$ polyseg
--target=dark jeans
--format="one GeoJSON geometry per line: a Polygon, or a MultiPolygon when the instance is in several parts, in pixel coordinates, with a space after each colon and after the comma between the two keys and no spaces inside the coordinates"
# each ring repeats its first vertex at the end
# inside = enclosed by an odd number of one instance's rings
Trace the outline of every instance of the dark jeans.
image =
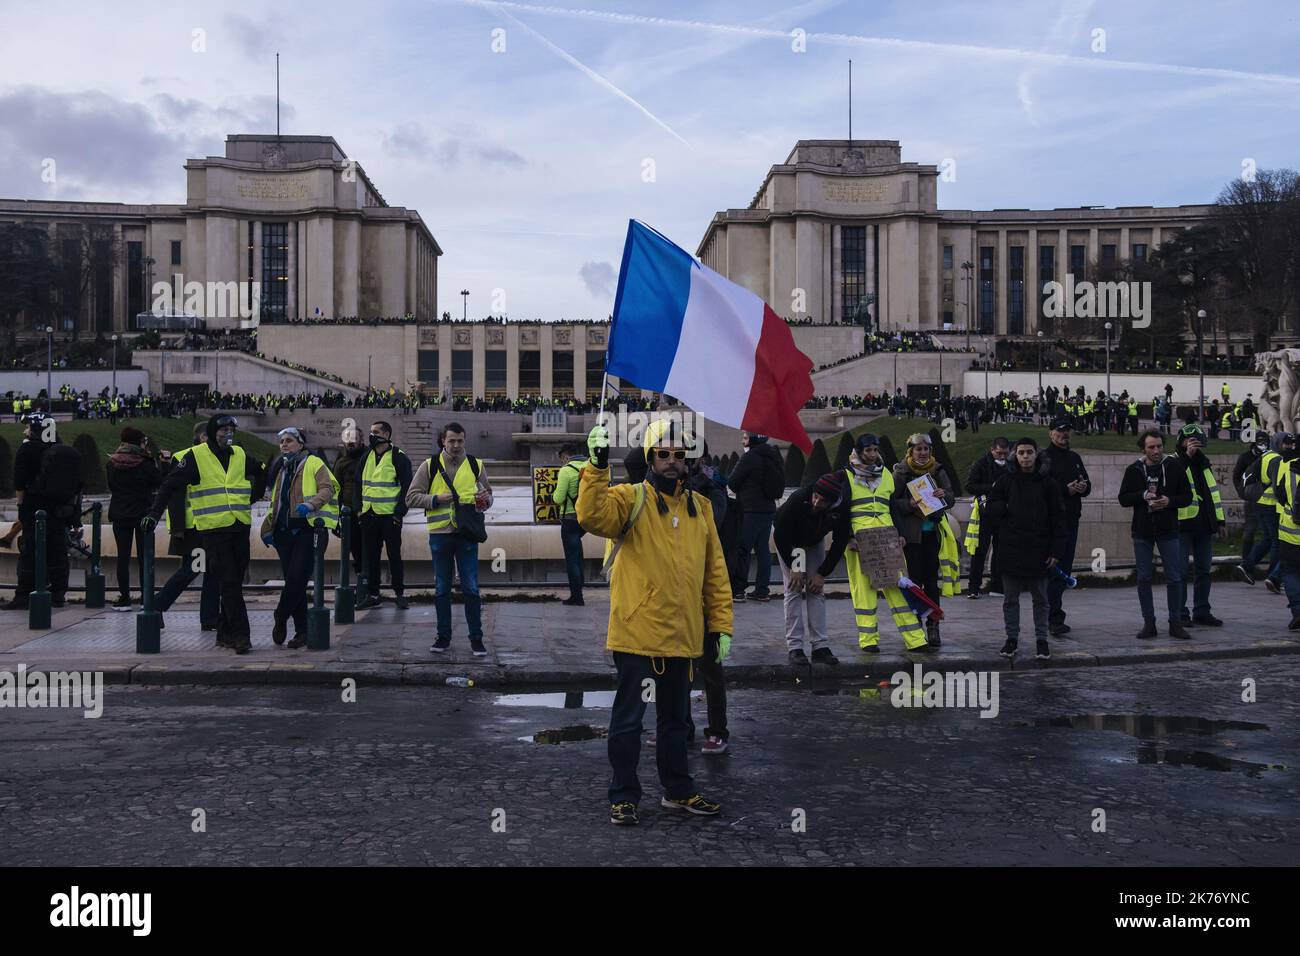
{"type": "Polygon", "coordinates": [[[351,555],[354,574],[359,575],[362,569],[363,553],[363,535],[361,529],[359,517],[353,512],[348,516],[349,528],[349,550],[351,555]]]}
{"type": "Polygon", "coordinates": [[[643,695],[645,687],[652,687],[656,712],[656,760],[661,784],[670,799],[686,799],[695,792],[687,761],[687,739],[689,716],[690,660],[686,658],[655,658],[615,651],[613,656],[617,672],[617,685],[608,734],[607,749],[612,771],[608,791],[610,803],[628,802],[639,803],[642,792],[637,773],[643,723],[647,702],[643,695]]]}
{"type": "Polygon", "coordinates": [[[1300,616],[1300,562],[1294,561],[1282,561],[1280,567],[1283,585],[1288,601],[1288,605],[1293,617],[1300,616]]]}
{"type": "Polygon", "coordinates": [[[117,551],[116,564],[117,587],[121,597],[130,599],[130,567],[133,542],[136,550],[137,566],[141,582],[143,582],[143,549],[141,544],[143,532],[139,529],[138,520],[116,520],[111,525],[117,551]]]}
{"type": "MultiPolygon", "coordinates": [[[[726,715],[726,691],[723,665],[717,662],[718,646],[718,635],[714,633],[706,633],[704,641],[704,652],[702,657],[695,662],[695,668],[701,679],[706,699],[708,723],[705,729],[705,737],[718,737],[724,740],[729,739],[726,715]]],[[[688,709],[688,738],[694,738],[695,726],[688,709]]]]}
{"type": "Polygon", "coordinates": [[[1181,605],[1183,576],[1183,566],[1180,537],[1176,532],[1153,539],[1133,537],[1132,541],[1136,563],[1136,579],[1139,601],[1144,622],[1155,622],[1155,614],[1152,589],[1155,553],[1158,548],[1166,582],[1166,595],[1168,619],[1171,623],[1179,621],[1181,605]]]}
{"type": "Polygon", "coordinates": [[[466,618],[470,639],[482,640],[481,599],[478,586],[478,544],[453,531],[428,535],[435,575],[435,606],[437,625],[437,636],[450,639],[452,633],[451,598],[454,568],[459,571],[460,582],[465,605],[466,618]]]}
{"type": "Polygon", "coordinates": [[[401,596],[404,590],[404,567],[401,555],[401,520],[392,515],[379,515],[372,512],[366,512],[360,516],[363,544],[363,566],[367,581],[367,594],[372,597],[378,597],[380,592],[380,564],[381,548],[386,549],[389,563],[391,585],[396,595],[401,596]]]}
{"type": "MultiPolygon", "coordinates": [[[[1052,575],[1047,581],[1047,592],[1049,607],[1049,624],[1064,624],[1066,616],[1062,606],[1062,596],[1066,588],[1066,582],[1060,576],[1052,575]]],[[[1067,575],[1072,575],[1074,555],[1077,543],[1079,519],[1067,517],[1065,561],[1058,566],[1067,575]]]]}
{"type": "Polygon", "coordinates": [[[308,603],[307,585],[313,570],[314,549],[313,542],[314,535],[308,530],[300,530],[297,534],[287,529],[277,529],[274,533],[274,546],[279,556],[285,582],[274,615],[276,622],[293,621],[295,635],[307,635],[308,603]]]}
{"type": "Polygon", "coordinates": [[[199,538],[206,553],[206,573],[216,577],[219,596],[218,636],[236,645],[250,641],[250,627],[242,589],[249,563],[250,551],[248,526],[237,522],[235,531],[204,532],[199,538]]]}
{"type": "Polygon", "coordinates": [[[1260,507],[1256,502],[1243,501],[1243,522],[1241,552],[1242,563],[1245,564],[1249,555],[1252,551],[1257,531],[1259,527],[1259,517],[1260,507]]]}
{"type": "MultiPolygon", "coordinates": [[[[67,527],[64,521],[47,516],[45,557],[46,587],[54,601],[64,600],[68,589],[69,566],[67,548],[67,527]]],[[[29,511],[20,510],[19,514],[22,527],[22,545],[19,555],[18,572],[14,600],[21,605],[27,604],[30,593],[35,589],[35,559],[36,527],[35,510],[29,511]]]]}
{"type": "Polygon", "coordinates": [[[1031,595],[1033,620],[1036,640],[1048,640],[1049,611],[1048,604],[1048,579],[1042,577],[1024,578],[1004,574],[1004,600],[1003,607],[1004,623],[1007,639],[1018,642],[1020,627],[1020,596],[1022,592],[1027,592],[1031,595]]]}
{"type": "Polygon", "coordinates": [[[1208,531],[1182,532],[1180,561],[1185,564],[1190,561],[1193,569],[1190,573],[1185,568],[1179,596],[1178,606],[1184,620],[1188,617],[1186,609],[1188,578],[1193,580],[1193,600],[1192,617],[1209,614],[1211,610],[1210,599],[1214,533],[1208,531]]]}
{"type": "Polygon", "coordinates": [[[1257,528],[1256,541],[1244,560],[1247,569],[1253,571],[1261,559],[1267,556],[1268,564],[1267,576],[1275,581],[1279,579],[1281,572],[1277,555],[1277,545],[1279,521],[1279,514],[1272,505],[1257,506],[1257,528]]]}
{"type": "Polygon", "coordinates": [[[561,534],[567,577],[572,598],[581,598],[583,586],[583,559],[582,538],[585,533],[575,518],[567,517],[561,521],[561,534]]]}
{"type": "Polygon", "coordinates": [[[918,544],[905,544],[904,549],[908,578],[921,587],[927,596],[938,606],[942,594],[938,583],[939,571],[939,542],[937,530],[922,531],[921,540],[918,544]]]}
{"type": "Polygon", "coordinates": [[[771,558],[769,541],[774,516],[773,512],[746,512],[742,517],[738,543],[740,554],[737,570],[737,581],[733,583],[733,593],[743,593],[748,581],[750,553],[755,551],[757,560],[754,594],[759,595],[768,595],[770,586],[771,558]]]}
{"type": "MultiPolygon", "coordinates": [[[[155,595],[155,611],[166,612],[179,596],[201,573],[193,567],[198,561],[192,552],[202,547],[197,537],[187,536],[187,543],[190,549],[181,559],[180,565],[155,595]]],[[[200,626],[216,627],[219,619],[219,594],[218,579],[214,573],[203,573],[200,597],[200,626]]]]}
{"type": "Polygon", "coordinates": [[[978,593],[982,586],[986,559],[990,564],[988,583],[990,590],[1002,592],[1003,588],[996,549],[997,535],[991,531],[985,521],[981,521],[981,527],[977,547],[971,558],[970,567],[969,589],[971,593],[978,593]]]}

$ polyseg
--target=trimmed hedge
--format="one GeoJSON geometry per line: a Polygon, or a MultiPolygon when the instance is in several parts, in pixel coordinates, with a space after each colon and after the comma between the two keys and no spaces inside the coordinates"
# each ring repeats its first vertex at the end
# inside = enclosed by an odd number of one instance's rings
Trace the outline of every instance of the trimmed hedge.
{"type": "Polygon", "coordinates": [[[99,494],[107,491],[105,461],[101,456],[95,439],[90,434],[81,434],[74,439],[73,447],[81,456],[80,471],[83,493],[90,494],[99,494]]]}
{"type": "Polygon", "coordinates": [[[807,461],[801,485],[806,486],[813,483],[824,474],[831,471],[831,463],[823,441],[819,438],[814,444],[812,452],[807,461]]]}
{"type": "Polygon", "coordinates": [[[805,455],[799,447],[792,444],[789,448],[786,455],[784,465],[785,483],[787,488],[800,488],[807,464],[805,455]]]}
{"type": "Polygon", "coordinates": [[[11,448],[6,440],[0,437],[0,496],[9,497],[15,495],[14,482],[14,463],[11,448]]]}

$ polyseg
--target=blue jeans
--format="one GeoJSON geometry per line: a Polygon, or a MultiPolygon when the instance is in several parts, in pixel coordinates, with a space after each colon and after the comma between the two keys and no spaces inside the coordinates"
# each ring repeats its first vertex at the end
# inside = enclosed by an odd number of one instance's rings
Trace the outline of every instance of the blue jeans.
{"type": "Polygon", "coordinates": [[[756,552],[757,562],[754,593],[758,595],[768,595],[770,586],[771,560],[769,540],[774,516],[773,512],[743,513],[739,539],[740,555],[737,593],[743,592],[748,580],[749,559],[751,552],[756,552]]]}
{"type": "Polygon", "coordinates": [[[654,658],[616,651],[613,655],[617,673],[617,684],[608,733],[607,750],[612,772],[608,790],[609,803],[630,802],[638,804],[643,792],[637,775],[644,715],[647,705],[645,697],[646,681],[652,681],[656,711],[656,761],[661,785],[669,799],[685,799],[695,792],[687,758],[687,738],[690,719],[690,660],[686,658],[654,658]]]}
{"type": "MultiPolygon", "coordinates": [[[[1064,579],[1055,575],[1050,575],[1047,584],[1049,611],[1049,625],[1064,624],[1066,616],[1062,606],[1062,596],[1067,587],[1064,579]]],[[[1074,556],[1078,535],[1078,519],[1067,518],[1065,561],[1058,566],[1067,575],[1072,574],[1074,556]]]]}
{"type": "Polygon", "coordinates": [[[1136,575],[1138,595],[1144,622],[1154,623],[1155,619],[1152,586],[1155,553],[1158,548],[1166,580],[1166,594],[1168,618],[1171,623],[1178,622],[1180,617],[1183,579],[1183,566],[1180,536],[1174,532],[1154,539],[1136,538],[1132,539],[1137,568],[1136,575]]]}
{"type": "Polygon", "coordinates": [[[1289,606],[1293,616],[1300,616],[1300,562],[1292,561],[1283,561],[1281,565],[1282,580],[1289,606]]]}
{"type": "Polygon", "coordinates": [[[1269,505],[1256,506],[1256,542],[1244,562],[1248,570],[1253,570],[1261,559],[1268,555],[1268,577],[1277,581],[1281,573],[1277,556],[1277,544],[1279,521],[1279,515],[1275,508],[1269,505]]]}
{"type": "Polygon", "coordinates": [[[481,599],[478,586],[478,544],[456,533],[429,534],[429,540],[436,581],[435,602],[438,638],[450,638],[452,633],[451,610],[451,595],[454,567],[458,570],[464,602],[470,640],[481,640],[483,636],[481,616],[481,599]]]}
{"type": "Polygon", "coordinates": [[[563,518],[561,524],[561,535],[567,575],[571,598],[581,598],[583,586],[583,559],[582,538],[584,533],[576,518],[563,518]]]}
{"type": "MultiPolygon", "coordinates": [[[[1192,617],[1209,614],[1211,610],[1209,599],[1213,553],[1213,533],[1207,531],[1189,532],[1181,533],[1181,552],[1180,563],[1184,565],[1190,560],[1194,566],[1191,575],[1193,581],[1193,600],[1192,617]]],[[[1180,597],[1178,604],[1184,621],[1189,617],[1186,610],[1188,575],[1185,569],[1180,589],[1180,597]]]]}

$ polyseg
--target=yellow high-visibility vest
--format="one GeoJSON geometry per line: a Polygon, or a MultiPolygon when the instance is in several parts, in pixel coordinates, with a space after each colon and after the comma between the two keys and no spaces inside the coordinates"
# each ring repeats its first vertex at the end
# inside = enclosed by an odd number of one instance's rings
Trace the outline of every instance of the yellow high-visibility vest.
{"type": "Polygon", "coordinates": [[[1300,484],[1300,476],[1297,476],[1292,468],[1292,463],[1284,461],[1280,466],[1277,477],[1278,484],[1286,489],[1288,505],[1284,508],[1278,502],[1279,520],[1279,539],[1293,546],[1300,546],[1300,526],[1295,519],[1297,488],[1300,484]]]}
{"type": "MultiPolygon", "coordinates": [[[[473,504],[477,490],[477,479],[467,456],[452,478],[458,504],[473,504]]],[[[427,529],[430,533],[455,526],[455,508],[449,503],[425,511],[427,529]]],[[[441,474],[446,468],[445,453],[439,453],[439,460],[443,468],[434,468],[432,457],[425,462],[431,476],[429,495],[447,494],[452,491],[441,474]]]]}
{"type": "Polygon", "coordinates": [[[199,531],[214,530],[240,523],[251,526],[251,483],[245,475],[246,460],[244,450],[237,445],[231,447],[229,465],[224,470],[214,451],[205,443],[194,446],[191,450],[199,471],[200,483],[189,489],[188,495],[193,504],[194,527],[199,531]]]}
{"type": "Polygon", "coordinates": [[[361,484],[362,496],[362,513],[371,512],[382,515],[394,514],[400,489],[394,462],[395,456],[399,449],[394,446],[378,462],[373,450],[367,452],[363,467],[361,484]]]}
{"type": "MultiPolygon", "coordinates": [[[[1191,519],[1198,515],[1203,501],[1200,497],[1194,478],[1193,467],[1189,464],[1187,468],[1187,474],[1192,491],[1193,499],[1189,505],[1178,510],[1178,517],[1180,521],[1191,519]]],[[[1203,468],[1203,473],[1210,493],[1216,520],[1221,523],[1225,520],[1220,495],[1211,469],[1208,465],[1203,468]]]]}
{"type": "MultiPolygon", "coordinates": [[[[323,505],[320,510],[310,513],[307,517],[308,523],[314,527],[316,518],[322,519],[326,528],[333,530],[339,524],[339,507],[338,503],[339,485],[333,474],[329,473],[330,482],[333,490],[333,497],[323,505]]],[[[308,455],[302,463],[302,491],[304,499],[312,498],[317,494],[318,488],[316,474],[319,468],[324,467],[323,461],[318,456],[308,455]]],[[[273,518],[277,512],[281,480],[275,480],[272,491],[271,510],[273,518]]]]}
{"type": "MultiPolygon", "coordinates": [[[[192,501],[187,486],[185,497],[185,517],[184,530],[189,530],[195,527],[192,501]]],[[[180,467],[186,455],[192,451],[192,447],[177,451],[173,456],[174,467],[180,467]]],[[[165,523],[169,534],[173,533],[170,520],[170,508],[165,515],[165,523]]]]}
{"type": "Polygon", "coordinates": [[[874,492],[864,483],[860,482],[849,467],[845,473],[849,482],[851,493],[850,515],[852,531],[892,526],[890,504],[895,488],[892,472],[887,469],[882,470],[881,479],[874,492]]]}

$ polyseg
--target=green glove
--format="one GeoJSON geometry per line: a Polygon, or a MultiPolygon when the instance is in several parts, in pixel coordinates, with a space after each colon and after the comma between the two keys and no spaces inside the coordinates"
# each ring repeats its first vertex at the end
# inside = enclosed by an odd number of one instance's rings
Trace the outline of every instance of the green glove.
{"type": "Polygon", "coordinates": [[[718,654],[716,662],[722,664],[729,655],[731,646],[732,636],[726,633],[718,633],[718,654]]]}
{"type": "Polygon", "coordinates": [[[609,443],[609,435],[607,429],[601,425],[596,425],[589,434],[587,443],[591,461],[596,468],[604,469],[608,466],[609,443]]]}

